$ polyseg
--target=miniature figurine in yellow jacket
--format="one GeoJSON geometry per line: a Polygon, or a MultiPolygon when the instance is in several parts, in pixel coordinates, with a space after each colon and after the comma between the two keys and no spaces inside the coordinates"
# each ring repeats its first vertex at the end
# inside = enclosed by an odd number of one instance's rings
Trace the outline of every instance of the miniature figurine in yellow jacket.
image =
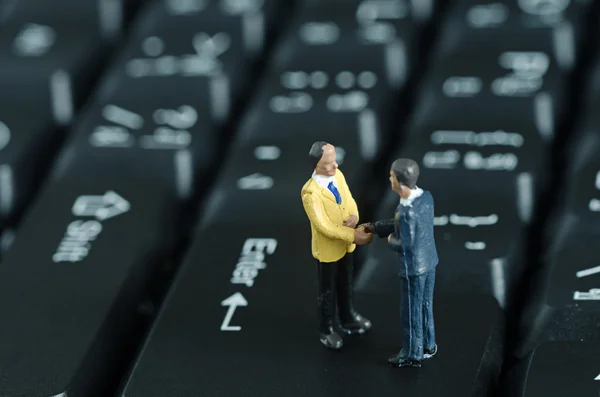
{"type": "Polygon", "coordinates": [[[365,232],[364,227],[356,228],[359,217],[357,205],[346,182],[344,174],[337,168],[335,146],[323,141],[313,143],[309,153],[314,169],[312,176],[302,188],[302,202],[310,223],[312,235],[312,255],[316,259],[319,283],[318,300],[319,311],[320,341],[327,348],[340,349],[344,341],[335,328],[339,328],[345,335],[364,334],[371,328],[371,322],[356,312],[353,303],[353,253],[357,245],[365,245],[371,242],[372,234],[365,232]],[[336,310],[337,310],[341,324],[336,324],[336,310]]]}

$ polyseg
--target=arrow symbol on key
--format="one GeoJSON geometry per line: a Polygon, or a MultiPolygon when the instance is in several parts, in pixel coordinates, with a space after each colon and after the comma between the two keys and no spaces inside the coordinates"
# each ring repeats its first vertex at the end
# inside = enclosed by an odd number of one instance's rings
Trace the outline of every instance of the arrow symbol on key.
{"type": "Polygon", "coordinates": [[[72,210],[73,215],[78,216],[94,216],[99,220],[105,220],[126,212],[130,209],[130,203],[114,191],[108,191],[103,195],[83,195],[78,197],[73,205],[72,210]]]}
{"type": "Polygon", "coordinates": [[[595,380],[600,380],[600,374],[594,379],[595,380]]]}
{"type": "Polygon", "coordinates": [[[229,325],[235,311],[238,306],[247,306],[248,304],[246,300],[241,293],[237,292],[221,302],[221,306],[228,306],[228,310],[221,326],[221,331],[241,331],[241,326],[231,326],[229,325]]]}

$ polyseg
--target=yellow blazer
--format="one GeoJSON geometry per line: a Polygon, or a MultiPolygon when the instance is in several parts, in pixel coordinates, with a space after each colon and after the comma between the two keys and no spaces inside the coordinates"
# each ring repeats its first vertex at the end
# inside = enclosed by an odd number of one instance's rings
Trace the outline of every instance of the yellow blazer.
{"type": "Polygon", "coordinates": [[[322,187],[311,177],[304,185],[301,192],[303,206],[310,221],[312,236],[312,256],[322,262],[334,262],[342,258],[346,253],[353,252],[356,247],[354,243],[354,229],[341,225],[350,215],[359,216],[357,205],[351,194],[343,173],[338,169],[334,177],[343,203],[338,205],[332,193],[327,189],[322,187]]]}

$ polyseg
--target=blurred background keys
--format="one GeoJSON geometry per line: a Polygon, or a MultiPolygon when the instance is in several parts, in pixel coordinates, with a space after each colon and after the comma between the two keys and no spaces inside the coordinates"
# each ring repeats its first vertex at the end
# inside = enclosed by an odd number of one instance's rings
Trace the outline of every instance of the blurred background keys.
{"type": "Polygon", "coordinates": [[[600,155],[600,126],[594,122],[596,109],[594,113],[587,116],[574,142],[569,148],[569,157],[572,159],[566,172],[565,189],[561,193],[561,197],[565,200],[563,210],[571,213],[578,217],[579,222],[593,228],[600,220],[600,155]]]}
{"type": "Polygon", "coordinates": [[[58,24],[40,24],[32,23],[28,20],[13,20],[2,27],[0,38],[0,68],[3,72],[0,76],[0,105],[5,106],[21,106],[44,113],[50,110],[56,123],[62,126],[69,125],[76,111],[81,106],[98,75],[102,65],[102,58],[105,49],[94,35],[88,32],[76,32],[58,24]]]}
{"type": "MultiPolygon", "coordinates": [[[[314,141],[328,137],[324,136],[314,138],[310,136],[293,139],[286,139],[280,136],[269,139],[257,140],[234,146],[230,152],[217,181],[213,188],[214,193],[205,205],[206,219],[217,223],[220,216],[223,221],[240,223],[249,226],[278,221],[284,224],[288,222],[308,222],[304,212],[300,195],[302,187],[311,177],[314,170],[307,158],[307,154],[314,141]]],[[[358,205],[360,194],[364,191],[366,171],[357,152],[358,148],[338,147],[336,152],[340,167],[351,191],[358,205]],[[357,158],[344,166],[343,158],[352,156],[357,158]]]]}
{"type": "Polygon", "coordinates": [[[215,122],[224,122],[228,116],[232,106],[245,88],[251,73],[252,62],[262,51],[265,44],[266,31],[268,22],[261,7],[252,2],[243,3],[257,5],[247,11],[229,1],[209,3],[205,1],[188,3],[166,0],[151,3],[143,9],[132,27],[132,35],[109,71],[102,88],[95,98],[104,101],[129,100],[144,96],[197,96],[210,111],[215,122]]]}
{"type": "Polygon", "coordinates": [[[5,221],[14,221],[14,215],[18,216],[29,202],[33,194],[38,188],[41,180],[62,140],[63,135],[51,127],[52,123],[49,116],[45,117],[43,112],[19,107],[15,109],[10,106],[0,106],[0,220],[5,221]]]}
{"type": "Polygon", "coordinates": [[[167,261],[177,246],[178,233],[176,226],[178,207],[166,192],[142,182],[132,184],[129,178],[115,178],[88,167],[88,178],[55,180],[42,193],[31,208],[17,232],[13,245],[6,254],[0,267],[0,317],[8,326],[0,328],[0,365],[3,369],[0,379],[0,388],[5,395],[65,395],[87,397],[106,396],[126,363],[147,323],[147,311],[142,311],[143,305],[156,304],[153,288],[167,279],[169,266],[167,261]]]}
{"type": "MultiPolygon", "coordinates": [[[[339,65],[339,72],[349,69],[354,72],[352,65],[363,65],[363,70],[374,70],[377,76],[390,91],[397,91],[403,87],[410,70],[410,63],[415,56],[412,49],[418,36],[413,33],[413,27],[410,23],[409,7],[402,1],[385,3],[398,6],[398,20],[408,18],[408,22],[396,26],[388,22],[380,22],[375,19],[360,20],[360,13],[344,13],[334,12],[331,3],[326,2],[304,6],[295,18],[291,26],[287,31],[279,50],[273,57],[273,63],[276,74],[294,67],[311,73],[313,68],[324,67],[326,72],[331,72],[334,65],[339,65]],[[354,55],[360,51],[360,58],[354,55]],[[308,66],[309,70],[301,69],[308,66]],[[396,28],[403,27],[402,31],[396,28]],[[327,13],[328,8],[331,12],[327,13]]],[[[371,15],[376,14],[373,8],[371,15]]],[[[331,74],[328,79],[333,80],[331,74]]],[[[347,11],[353,8],[348,6],[347,11]]],[[[366,1],[361,4],[370,3],[366,1]]]]}
{"type": "Polygon", "coordinates": [[[26,20],[32,23],[49,24],[69,29],[73,32],[81,32],[92,33],[106,41],[113,42],[120,37],[123,32],[125,4],[128,0],[92,0],[88,1],[70,0],[59,0],[52,2],[41,0],[4,0],[5,19],[26,20]]]}
{"type": "Polygon", "coordinates": [[[600,394],[600,372],[597,361],[597,354],[600,349],[600,343],[560,342],[551,342],[542,344],[536,348],[528,371],[524,394],[515,394],[515,397],[536,397],[540,396],[551,397],[561,397],[566,395],[595,396],[600,394]]]}
{"type": "Polygon", "coordinates": [[[182,199],[188,199],[195,189],[196,182],[203,185],[216,160],[215,154],[218,147],[218,137],[211,124],[210,116],[195,97],[187,101],[184,95],[174,97],[153,97],[134,100],[95,104],[87,109],[73,129],[70,140],[65,146],[55,173],[61,177],[64,173],[77,174],[84,178],[87,171],[85,164],[95,164],[102,167],[106,173],[129,177],[138,180],[144,179],[150,183],[160,184],[182,199]]]}
{"type": "Polygon", "coordinates": [[[441,52],[452,52],[459,48],[471,48],[474,53],[484,49],[490,44],[504,42],[519,46],[528,46],[532,50],[544,51],[553,56],[560,69],[566,72],[571,71],[582,49],[586,18],[590,10],[591,1],[585,0],[563,1],[509,0],[496,1],[491,0],[459,0],[451,6],[443,24],[441,37],[443,42],[440,46],[441,52]]]}

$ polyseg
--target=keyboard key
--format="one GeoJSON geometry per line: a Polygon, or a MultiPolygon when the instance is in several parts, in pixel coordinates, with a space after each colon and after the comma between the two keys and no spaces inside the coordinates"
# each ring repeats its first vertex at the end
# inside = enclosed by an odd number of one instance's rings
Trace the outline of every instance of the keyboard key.
{"type": "Polygon", "coordinates": [[[94,105],[88,108],[71,133],[72,137],[66,146],[57,165],[55,174],[58,179],[66,173],[84,178],[89,169],[81,164],[94,164],[103,168],[105,172],[128,177],[134,180],[144,179],[151,183],[160,183],[182,199],[187,199],[195,189],[194,184],[206,182],[206,177],[214,164],[218,141],[216,134],[211,125],[210,116],[198,101],[187,101],[184,96],[172,97],[165,96],[161,98],[153,97],[146,99],[141,97],[136,101],[120,101],[94,105]]]}
{"type": "MultiPolygon", "coordinates": [[[[435,207],[434,229],[437,249],[440,263],[436,269],[436,291],[440,293],[480,293],[492,296],[497,300],[500,307],[504,307],[523,271],[523,245],[524,231],[521,227],[516,213],[508,207],[500,205],[496,201],[454,196],[438,185],[426,185],[418,182],[418,186],[430,191],[434,197],[435,207]]],[[[396,291],[398,287],[397,254],[388,247],[387,236],[380,238],[375,237],[372,243],[367,247],[366,260],[356,282],[357,290],[370,292],[381,291],[389,292],[396,291]]],[[[399,202],[399,195],[389,190],[376,213],[377,219],[362,219],[361,223],[391,219],[399,202]]]]}
{"type": "Polygon", "coordinates": [[[249,228],[225,215],[229,208],[222,208],[218,214],[226,218],[207,221],[197,235],[155,325],[122,394],[131,397],[168,393],[181,396],[197,393],[214,396],[242,395],[247,396],[300,396],[361,395],[396,396],[399,389],[406,396],[438,395],[448,389],[465,396],[472,389],[488,384],[488,375],[494,371],[493,361],[495,337],[493,332],[498,310],[493,300],[480,296],[448,297],[438,299],[437,314],[440,354],[422,367],[417,378],[411,370],[389,368],[386,357],[398,351],[401,337],[398,321],[398,295],[355,294],[357,309],[373,321],[373,327],[365,338],[345,341],[342,353],[333,355],[319,343],[314,284],[317,277],[310,251],[310,233],[305,222],[292,221],[284,226],[278,219],[263,212],[263,221],[249,228]],[[223,250],[223,235],[227,236],[229,249],[223,250]],[[482,311],[481,317],[472,317],[472,310],[482,311]],[[460,331],[452,327],[453,323],[464,324],[460,331]]]}
{"type": "Polygon", "coordinates": [[[566,1],[540,6],[534,1],[528,0],[522,1],[508,0],[500,1],[486,0],[470,1],[462,0],[452,8],[446,17],[441,36],[442,40],[439,47],[443,53],[450,54],[459,48],[470,49],[475,53],[487,50],[495,44],[502,43],[528,47],[532,50],[542,50],[552,55],[560,69],[566,72],[571,71],[580,55],[582,40],[586,31],[585,19],[590,3],[585,1],[566,1]]]}
{"type": "Polygon", "coordinates": [[[3,72],[0,78],[1,93],[0,104],[20,105],[29,108],[36,107],[42,113],[50,109],[57,124],[69,125],[76,110],[85,100],[96,77],[104,51],[97,39],[85,32],[77,34],[65,27],[54,25],[43,25],[16,20],[8,23],[3,27],[3,33],[0,37],[0,68],[3,72]]]}
{"type": "Polygon", "coordinates": [[[529,369],[527,373],[526,382],[523,394],[517,394],[523,397],[535,397],[539,396],[556,397],[567,395],[596,395],[600,393],[600,370],[597,363],[597,353],[600,348],[600,343],[562,342],[548,342],[537,347],[533,355],[529,369]]]}
{"type": "Polygon", "coordinates": [[[536,126],[542,135],[552,137],[557,124],[562,120],[565,101],[565,91],[567,84],[565,77],[555,69],[554,62],[548,54],[536,48],[523,49],[510,42],[491,43],[484,53],[469,49],[453,52],[451,57],[432,70],[421,88],[421,100],[423,104],[419,111],[425,112],[432,104],[449,108],[438,110],[444,114],[451,113],[457,107],[470,109],[470,115],[487,115],[489,119],[535,120],[536,126]],[[503,113],[491,113],[490,109],[504,109],[503,113]],[[475,58],[477,62],[470,61],[475,58]]]}
{"type": "MultiPolygon", "coordinates": [[[[197,97],[210,110],[215,121],[220,122],[227,118],[233,102],[239,97],[251,75],[252,62],[262,51],[265,44],[264,37],[267,24],[261,8],[257,6],[250,11],[237,7],[231,2],[209,4],[205,2],[195,3],[184,3],[171,1],[153,3],[146,7],[131,28],[132,34],[107,76],[97,97],[103,101],[130,100],[145,97],[157,96],[162,98],[170,96],[197,97]]],[[[255,5],[255,2],[245,2],[246,5],[255,5]]]]}
{"type": "Polygon", "coordinates": [[[124,7],[125,0],[95,0],[91,1],[61,0],[57,3],[40,0],[7,0],[7,19],[26,20],[33,23],[64,27],[74,31],[83,31],[87,33],[94,33],[106,40],[113,40],[119,38],[123,31],[124,7]]]}
{"type": "Polygon", "coordinates": [[[384,22],[394,25],[401,24],[406,20],[411,20],[416,24],[423,24],[430,20],[437,10],[439,8],[434,1],[427,1],[415,2],[404,0],[330,0],[324,1],[320,0],[302,0],[301,5],[305,7],[303,11],[315,16],[323,16],[335,18],[341,15],[349,19],[354,17],[359,24],[367,24],[377,22],[384,22]]]}
{"type": "Polygon", "coordinates": [[[16,109],[9,106],[1,106],[0,111],[0,219],[13,221],[15,216],[20,214],[37,188],[53,155],[57,149],[62,137],[52,126],[52,120],[48,113],[45,118],[43,112],[31,111],[20,107],[16,109]]]}
{"type": "MultiPolygon", "coordinates": [[[[544,247],[548,247],[541,255],[542,267],[531,266],[526,282],[526,292],[522,298],[524,307],[516,313],[514,323],[511,327],[516,336],[511,342],[514,346],[509,353],[517,358],[522,358],[533,350],[539,343],[551,341],[573,341],[600,340],[597,324],[600,319],[600,312],[598,304],[600,300],[600,290],[598,286],[600,274],[597,259],[600,254],[597,243],[598,237],[597,228],[580,223],[577,218],[571,214],[562,214],[557,220],[552,219],[555,226],[551,239],[543,238],[544,247]]],[[[545,231],[548,236],[552,231],[545,231]]]]}
{"type": "Polygon", "coordinates": [[[179,215],[177,205],[163,189],[146,183],[104,174],[101,169],[88,167],[87,179],[54,181],[48,185],[30,209],[0,267],[0,316],[5,325],[0,331],[0,365],[3,369],[0,388],[5,395],[66,395],[79,396],[108,395],[120,375],[127,352],[137,345],[148,319],[142,307],[157,304],[152,289],[168,278],[171,269],[167,261],[177,244],[178,232],[175,226],[179,215]]]}
{"type": "MultiPolygon", "coordinates": [[[[387,138],[387,132],[391,125],[391,98],[385,88],[380,86],[368,88],[364,83],[362,88],[355,82],[352,87],[340,86],[330,81],[320,92],[306,86],[301,87],[303,77],[310,77],[315,85],[321,78],[328,79],[328,75],[317,67],[315,71],[287,71],[281,74],[280,81],[271,81],[260,91],[243,120],[237,138],[242,142],[258,142],[262,144],[270,142],[297,142],[298,150],[304,150],[302,144],[308,145],[317,140],[330,140],[332,144],[339,145],[349,154],[354,154],[353,161],[373,162],[378,158],[387,138]],[[281,134],[281,128],[285,128],[285,135],[281,134]],[[294,85],[299,88],[293,90],[294,85]]],[[[376,75],[368,70],[357,73],[341,70],[331,75],[342,76],[338,80],[358,78],[363,78],[362,83],[378,81],[376,75]]]]}
{"type": "MultiPolygon", "coordinates": [[[[215,184],[213,193],[207,202],[204,211],[207,221],[224,222],[228,221],[248,225],[260,224],[267,213],[272,222],[287,223],[295,221],[306,222],[306,215],[301,204],[300,194],[302,187],[311,177],[314,170],[310,163],[308,152],[315,141],[328,138],[327,134],[314,138],[310,135],[291,139],[280,137],[252,141],[234,146],[223,166],[219,179],[215,184]]],[[[361,161],[357,148],[336,147],[337,161],[357,202],[361,201],[359,197],[364,188],[366,168],[361,161]]],[[[311,127],[306,131],[315,131],[311,127]]],[[[334,140],[331,144],[336,145],[334,140]]]]}
{"type": "Polygon", "coordinates": [[[564,210],[572,213],[578,217],[579,221],[592,227],[600,224],[600,159],[597,154],[600,153],[600,136],[598,128],[590,121],[587,126],[577,137],[576,143],[572,146],[568,156],[570,160],[565,180],[566,184],[563,195],[566,201],[564,210]]]}
{"type": "MultiPolygon", "coordinates": [[[[340,12],[340,8],[325,3],[317,7],[306,7],[305,12],[296,17],[282,43],[272,58],[273,72],[278,74],[292,67],[308,72],[300,67],[308,68],[322,67],[329,71],[331,66],[338,66],[337,73],[348,69],[352,72],[367,70],[375,67],[378,79],[393,91],[402,89],[410,72],[410,64],[416,60],[415,48],[416,42],[414,27],[410,21],[409,10],[404,6],[393,12],[398,14],[398,23],[369,21],[362,23],[357,20],[356,14],[361,15],[360,11],[352,12],[353,7],[344,8],[345,12],[340,12]],[[356,57],[355,53],[360,53],[362,57],[356,57]]],[[[327,80],[318,75],[308,80],[308,84],[318,87],[333,78],[330,74],[327,80]]],[[[342,76],[343,85],[351,85],[352,80],[342,76]]]]}

